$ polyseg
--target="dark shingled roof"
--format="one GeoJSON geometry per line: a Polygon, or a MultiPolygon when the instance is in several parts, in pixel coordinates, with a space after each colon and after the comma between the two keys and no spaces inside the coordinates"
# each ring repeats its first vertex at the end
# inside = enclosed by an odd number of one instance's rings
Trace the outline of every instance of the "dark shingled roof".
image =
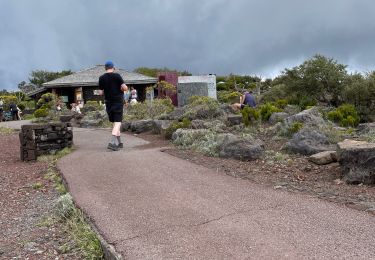
{"type": "MultiPolygon", "coordinates": [[[[98,86],[98,80],[101,75],[105,73],[104,65],[97,65],[97,66],[79,71],[70,75],[62,77],[52,81],[44,83],[43,86],[47,88],[69,86],[98,86]]],[[[116,68],[115,72],[120,74],[124,80],[126,84],[152,84],[157,83],[157,79],[152,77],[146,76],[138,73],[130,72],[120,69],[116,68]]]]}

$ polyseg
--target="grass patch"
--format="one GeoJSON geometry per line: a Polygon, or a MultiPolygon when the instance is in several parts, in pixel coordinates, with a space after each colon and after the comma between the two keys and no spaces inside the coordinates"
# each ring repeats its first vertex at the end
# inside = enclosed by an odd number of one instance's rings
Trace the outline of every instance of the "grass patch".
{"type": "Polygon", "coordinates": [[[74,249],[78,249],[86,259],[102,259],[103,253],[100,242],[96,234],[86,222],[83,215],[82,211],[76,208],[70,195],[67,194],[60,197],[55,210],[55,214],[64,225],[65,231],[69,235],[70,239],[75,242],[74,244],[68,243],[60,247],[61,251],[67,252],[74,249]]]}
{"type": "Polygon", "coordinates": [[[44,186],[42,183],[38,182],[34,184],[33,183],[32,188],[35,190],[39,190],[43,188],[44,186]]]}
{"type": "Polygon", "coordinates": [[[6,127],[0,127],[0,134],[5,134],[3,135],[7,134],[11,134],[15,131],[13,129],[6,127]]]}
{"type": "Polygon", "coordinates": [[[74,150],[71,148],[66,148],[53,155],[47,155],[38,157],[38,161],[44,162],[48,163],[48,168],[44,178],[53,182],[56,191],[61,195],[56,204],[54,214],[52,217],[47,217],[40,222],[39,225],[46,226],[53,225],[56,221],[62,224],[64,232],[68,235],[68,242],[59,247],[59,251],[64,254],[74,251],[74,252],[78,252],[86,259],[103,259],[103,252],[100,241],[96,234],[86,222],[82,211],[75,207],[71,195],[68,193],[56,168],[57,160],[65,156],[74,150]]]}
{"type": "Polygon", "coordinates": [[[375,130],[373,129],[370,130],[366,133],[361,135],[360,138],[361,139],[368,142],[373,143],[375,143],[375,130]]]}

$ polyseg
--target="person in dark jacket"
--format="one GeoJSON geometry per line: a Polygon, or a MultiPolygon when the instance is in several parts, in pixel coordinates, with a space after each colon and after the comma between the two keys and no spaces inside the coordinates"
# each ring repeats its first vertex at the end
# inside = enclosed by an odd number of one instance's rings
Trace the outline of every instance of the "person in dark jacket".
{"type": "Polygon", "coordinates": [[[12,120],[19,120],[18,115],[18,111],[19,113],[17,106],[13,101],[9,106],[9,110],[11,111],[12,116],[12,120]]]}

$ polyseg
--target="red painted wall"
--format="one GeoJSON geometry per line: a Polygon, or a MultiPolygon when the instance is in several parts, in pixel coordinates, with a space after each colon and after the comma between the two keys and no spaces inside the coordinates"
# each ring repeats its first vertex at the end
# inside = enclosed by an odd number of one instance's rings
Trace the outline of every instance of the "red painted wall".
{"type": "Polygon", "coordinates": [[[178,76],[177,72],[161,72],[159,73],[158,74],[158,81],[164,81],[169,83],[175,86],[176,87],[176,91],[172,93],[173,92],[167,93],[169,92],[163,93],[162,92],[160,88],[158,88],[158,97],[162,98],[163,97],[167,96],[171,98],[173,105],[177,106],[178,105],[177,100],[177,92],[178,76]]]}

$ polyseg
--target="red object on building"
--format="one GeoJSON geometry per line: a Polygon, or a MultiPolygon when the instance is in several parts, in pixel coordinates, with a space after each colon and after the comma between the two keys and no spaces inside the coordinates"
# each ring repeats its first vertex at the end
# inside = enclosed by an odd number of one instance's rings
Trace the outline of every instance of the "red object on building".
{"type": "Polygon", "coordinates": [[[171,98],[173,105],[177,106],[178,105],[177,98],[177,92],[178,76],[177,72],[159,72],[158,75],[158,82],[164,81],[173,85],[174,87],[175,85],[175,91],[165,90],[164,91],[159,83],[159,85],[157,91],[158,91],[157,96],[157,97],[162,98],[167,96],[171,98]]]}

